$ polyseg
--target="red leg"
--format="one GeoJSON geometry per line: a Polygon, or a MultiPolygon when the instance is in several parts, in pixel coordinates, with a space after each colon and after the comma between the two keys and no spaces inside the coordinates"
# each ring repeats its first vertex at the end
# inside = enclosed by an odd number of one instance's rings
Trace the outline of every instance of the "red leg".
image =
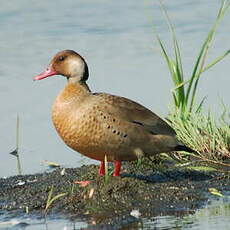
{"type": "Polygon", "coordinates": [[[103,161],[101,161],[99,170],[98,174],[99,172],[99,176],[104,176],[105,174],[105,162],[103,161]]]}
{"type": "Polygon", "coordinates": [[[114,171],[113,176],[119,176],[121,167],[121,161],[115,161],[114,164],[114,171]]]}

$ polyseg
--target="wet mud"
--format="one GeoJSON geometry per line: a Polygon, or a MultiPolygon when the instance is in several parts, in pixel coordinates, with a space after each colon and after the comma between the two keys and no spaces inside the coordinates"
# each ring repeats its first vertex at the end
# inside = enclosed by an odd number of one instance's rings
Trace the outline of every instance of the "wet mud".
{"type": "Polygon", "coordinates": [[[224,172],[201,172],[193,170],[181,169],[173,167],[167,167],[151,166],[143,164],[139,166],[135,163],[125,163],[120,177],[109,177],[106,182],[104,177],[97,176],[98,166],[94,165],[83,166],[79,168],[58,168],[48,173],[29,175],[16,176],[0,179],[0,210],[13,212],[44,214],[48,197],[53,186],[52,198],[59,194],[63,195],[52,202],[47,211],[48,215],[54,214],[63,215],[73,218],[90,219],[93,225],[110,226],[138,224],[138,216],[145,217],[151,217],[163,215],[183,215],[192,213],[198,208],[207,203],[209,198],[214,195],[210,194],[209,189],[214,188],[223,194],[230,189],[230,178],[228,173],[224,172]],[[92,182],[83,188],[80,184],[75,184],[76,181],[83,181],[88,179],[92,182]]]}

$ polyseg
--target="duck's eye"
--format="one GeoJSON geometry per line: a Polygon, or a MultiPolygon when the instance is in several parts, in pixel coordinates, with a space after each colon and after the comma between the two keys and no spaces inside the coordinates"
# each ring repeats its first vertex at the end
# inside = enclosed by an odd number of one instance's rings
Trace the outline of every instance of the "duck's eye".
{"type": "Polygon", "coordinates": [[[66,58],[64,56],[60,56],[58,59],[60,61],[62,61],[66,58]]]}

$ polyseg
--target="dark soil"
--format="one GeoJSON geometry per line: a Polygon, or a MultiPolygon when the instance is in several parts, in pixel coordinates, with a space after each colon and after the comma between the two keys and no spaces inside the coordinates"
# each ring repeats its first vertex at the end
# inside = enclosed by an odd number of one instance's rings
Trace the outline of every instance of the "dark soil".
{"type": "Polygon", "coordinates": [[[104,177],[97,176],[98,166],[92,165],[65,169],[65,174],[61,175],[62,169],[59,168],[50,173],[9,177],[0,179],[0,210],[17,211],[43,214],[45,209],[49,192],[50,192],[53,185],[53,192],[52,197],[61,193],[67,193],[53,202],[47,212],[76,216],[74,217],[89,218],[96,224],[115,224],[129,225],[130,223],[135,224],[138,220],[130,215],[131,211],[137,210],[141,213],[141,217],[150,217],[162,215],[181,215],[191,213],[206,203],[209,197],[212,196],[208,190],[210,188],[215,188],[224,194],[226,191],[230,190],[230,185],[229,174],[218,172],[203,172],[167,167],[151,166],[142,164],[139,168],[135,163],[126,163],[123,167],[121,177],[110,177],[106,184],[104,177]],[[72,182],[81,180],[93,180],[86,188],[72,182]]]}

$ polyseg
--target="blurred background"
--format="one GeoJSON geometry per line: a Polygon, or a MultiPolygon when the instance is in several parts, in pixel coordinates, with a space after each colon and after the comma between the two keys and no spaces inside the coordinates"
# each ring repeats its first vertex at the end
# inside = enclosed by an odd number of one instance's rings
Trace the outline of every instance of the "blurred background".
{"type": "MultiPolygon", "coordinates": [[[[56,96],[65,85],[66,81],[63,77],[58,76],[34,83],[32,78],[44,70],[55,53],[64,49],[72,49],[80,53],[87,61],[90,72],[88,83],[92,91],[106,92],[130,98],[144,105],[163,117],[167,115],[172,102],[171,91],[173,85],[166,65],[154,36],[153,28],[155,24],[162,39],[170,50],[170,34],[164,17],[156,1],[138,1],[129,0],[123,1],[91,0],[41,1],[29,0],[1,1],[0,14],[0,110],[1,117],[0,122],[0,177],[13,175],[17,174],[16,159],[8,153],[15,149],[15,140],[16,118],[18,113],[20,118],[20,152],[23,174],[42,172],[47,168],[44,164],[45,160],[57,162],[66,167],[75,167],[94,162],[94,161],[80,155],[68,148],[57,135],[51,120],[51,106],[56,96]]],[[[176,0],[163,2],[174,25],[182,52],[185,76],[189,76],[197,54],[204,39],[214,21],[220,5],[220,1],[198,0],[183,1],[176,0]]],[[[206,110],[210,109],[218,117],[222,112],[221,104],[222,100],[228,108],[230,104],[229,77],[229,57],[228,57],[212,69],[204,73],[199,86],[198,101],[207,95],[206,110]]],[[[227,14],[219,27],[212,47],[207,60],[211,61],[229,48],[230,20],[230,14],[227,14]]]]}

